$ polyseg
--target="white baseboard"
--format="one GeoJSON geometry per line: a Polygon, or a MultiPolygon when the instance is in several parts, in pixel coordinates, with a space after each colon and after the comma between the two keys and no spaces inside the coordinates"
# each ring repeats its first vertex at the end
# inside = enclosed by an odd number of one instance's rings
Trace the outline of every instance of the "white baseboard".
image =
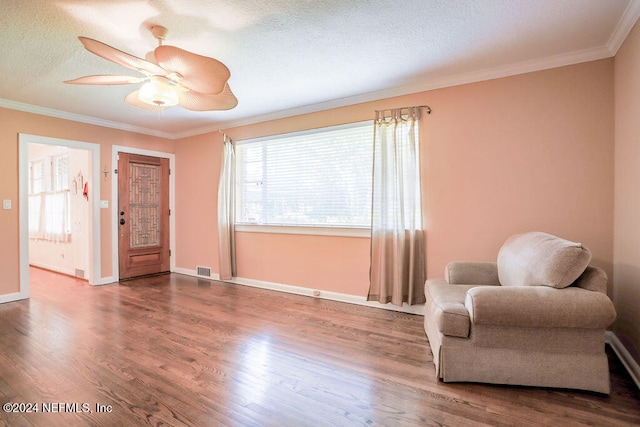
{"type": "Polygon", "coordinates": [[[119,281],[118,280],[117,278],[113,276],[108,276],[110,277],[106,277],[100,278],[99,282],[92,285],[97,285],[97,286],[115,283],[119,281]]]}
{"type": "MultiPolygon", "coordinates": [[[[235,277],[231,280],[223,282],[265,289],[323,299],[383,309],[407,313],[411,314],[424,315],[424,305],[417,305],[413,306],[405,304],[401,307],[390,304],[381,304],[377,302],[367,301],[365,297],[322,290],[308,288],[292,285],[264,281],[235,277]]],[[[176,268],[173,272],[200,278],[215,280],[220,280],[218,274],[212,274],[212,277],[207,277],[196,274],[195,270],[176,268]]]]}
{"type": "MultiPolygon", "coordinates": [[[[57,266],[51,266],[37,262],[30,262],[28,265],[47,270],[64,274],[68,276],[75,277],[75,271],[68,270],[56,267],[57,266]]],[[[113,283],[118,282],[118,279],[113,276],[105,277],[99,279],[98,283],[91,283],[90,278],[86,277],[80,279],[88,280],[91,285],[104,285],[113,283]]]]}
{"type": "Polygon", "coordinates": [[[28,298],[21,293],[17,292],[15,293],[0,295],[0,304],[12,302],[28,298]]]}
{"type": "Polygon", "coordinates": [[[209,276],[198,275],[196,270],[187,269],[183,268],[175,268],[171,271],[174,273],[186,275],[195,277],[200,278],[212,280],[220,280],[219,275],[215,273],[213,273],[209,276]]]}
{"type": "Polygon", "coordinates": [[[60,273],[69,276],[75,277],[75,271],[69,270],[56,266],[49,265],[44,263],[29,261],[29,265],[35,267],[54,272],[60,273]]]}
{"type": "Polygon", "coordinates": [[[628,372],[638,388],[640,389],[640,365],[633,358],[629,352],[613,331],[606,331],[606,341],[612,348],[628,372]]]}

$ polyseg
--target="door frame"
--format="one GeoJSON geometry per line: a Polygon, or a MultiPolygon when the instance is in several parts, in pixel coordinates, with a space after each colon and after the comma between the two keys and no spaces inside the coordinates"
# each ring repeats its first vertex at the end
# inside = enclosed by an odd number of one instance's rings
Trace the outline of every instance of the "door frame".
{"type": "Polygon", "coordinates": [[[89,285],[103,285],[101,278],[101,261],[100,216],[100,144],[20,133],[18,137],[19,179],[19,240],[20,290],[15,299],[25,299],[30,297],[29,252],[28,221],[28,190],[29,186],[28,177],[29,162],[28,147],[30,143],[60,146],[88,151],[91,155],[89,176],[92,183],[90,202],[90,215],[91,219],[89,224],[90,254],[89,259],[91,274],[88,278],[89,285]]]}
{"type": "Polygon", "coordinates": [[[170,223],[169,227],[170,231],[169,243],[171,251],[170,264],[170,272],[175,271],[176,250],[175,237],[175,154],[171,153],[142,149],[116,145],[112,145],[112,167],[113,177],[111,181],[112,185],[111,210],[112,234],[112,269],[115,281],[119,281],[119,265],[118,228],[117,224],[118,218],[118,178],[115,173],[118,163],[118,153],[120,152],[169,159],[169,167],[170,171],[169,180],[169,206],[171,213],[169,219],[170,223]]]}

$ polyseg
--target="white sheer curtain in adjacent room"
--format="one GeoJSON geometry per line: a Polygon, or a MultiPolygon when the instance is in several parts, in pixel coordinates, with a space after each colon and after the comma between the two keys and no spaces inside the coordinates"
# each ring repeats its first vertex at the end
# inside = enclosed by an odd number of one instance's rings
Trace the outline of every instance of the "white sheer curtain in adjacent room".
{"type": "Polygon", "coordinates": [[[419,146],[417,134],[421,106],[376,112],[374,143],[371,256],[369,300],[401,306],[405,302],[411,305],[424,303],[425,260],[421,205],[419,146]]]}

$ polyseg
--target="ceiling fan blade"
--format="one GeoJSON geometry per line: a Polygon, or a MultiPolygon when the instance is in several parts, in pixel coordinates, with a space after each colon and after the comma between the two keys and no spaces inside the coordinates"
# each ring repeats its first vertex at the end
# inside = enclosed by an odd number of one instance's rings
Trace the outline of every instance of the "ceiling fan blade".
{"type": "Polygon", "coordinates": [[[136,77],[116,75],[94,75],[90,76],[86,76],[71,80],[65,81],[64,83],[72,84],[95,85],[109,85],[132,84],[143,82],[147,79],[143,77],[136,77]]]}
{"type": "Polygon", "coordinates": [[[192,53],[176,47],[167,45],[163,45],[156,48],[154,52],[157,64],[169,72],[174,72],[181,75],[180,83],[185,86],[194,91],[203,94],[219,94],[225,89],[225,85],[230,76],[230,70],[221,62],[212,58],[192,53]]]}
{"type": "Polygon", "coordinates": [[[96,40],[80,36],[78,38],[87,50],[103,58],[118,64],[141,72],[148,75],[166,75],[168,72],[161,67],[153,63],[126,53],[96,40]]]}
{"type": "Polygon", "coordinates": [[[152,51],[147,52],[144,59],[149,62],[153,63],[157,65],[156,60],[153,49],[152,51]]]}
{"type": "Polygon", "coordinates": [[[194,111],[228,110],[234,108],[238,103],[238,101],[226,83],[221,93],[210,95],[212,94],[205,94],[194,91],[182,91],[180,90],[176,91],[178,95],[179,105],[186,109],[194,111]]]}
{"type": "Polygon", "coordinates": [[[139,90],[135,90],[125,97],[125,102],[129,105],[149,111],[161,111],[170,107],[164,106],[152,105],[144,102],[139,99],[139,90]]]}

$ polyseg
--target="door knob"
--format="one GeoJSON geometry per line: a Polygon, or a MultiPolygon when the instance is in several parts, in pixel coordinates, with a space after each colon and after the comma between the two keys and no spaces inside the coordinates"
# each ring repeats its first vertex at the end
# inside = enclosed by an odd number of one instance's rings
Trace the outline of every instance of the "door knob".
{"type": "Polygon", "coordinates": [[[125,223],[125,219],[123,218],[121,218],[119,222],[120,222],[121,225],[124,225],[125,223]]]}

